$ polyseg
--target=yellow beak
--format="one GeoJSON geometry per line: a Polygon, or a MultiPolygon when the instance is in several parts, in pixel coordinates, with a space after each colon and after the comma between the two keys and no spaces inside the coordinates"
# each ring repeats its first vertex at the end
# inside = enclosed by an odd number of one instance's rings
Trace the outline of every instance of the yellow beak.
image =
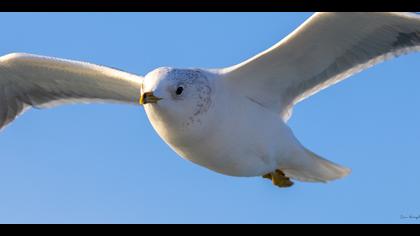
{"type": "Polygon", "coordinates": [[[142,105],[149,103],[156,103],[160,100],[163,99],[158,97],[157,97],[153,95],[153,92],[146,92],[141,95],[139,103],[142,105]]]}

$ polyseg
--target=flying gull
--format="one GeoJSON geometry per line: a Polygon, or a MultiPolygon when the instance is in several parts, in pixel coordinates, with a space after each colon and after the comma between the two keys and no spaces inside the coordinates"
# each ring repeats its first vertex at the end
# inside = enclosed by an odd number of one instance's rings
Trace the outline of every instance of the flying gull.
{"type": "Polygon", "coordinates": [[[349,174],[350,170],[325,159],[304,147],[296,138],[287,123],[292,113],[293,106],[304,99],[367,68],[394,57],[420,50],[420,16],[414,13],[315,13],[292,33],[267,50],[237,65],[220,69],[183,69],[167,67],[157,68],[143,77],[107,67],[81,62],[21,53],[13,53],[0,57],[0,128],[3,128],[29,107],[43,108],[72,103],[114,102],[126,104],[143,105],[150,122],[159,135],[179,156],[212,170],[226,175],[247,177],[262,176],[269,179],[278,187],[290,187],[294,180],[310,182],[325,182],[341,178],[349,174]]]}

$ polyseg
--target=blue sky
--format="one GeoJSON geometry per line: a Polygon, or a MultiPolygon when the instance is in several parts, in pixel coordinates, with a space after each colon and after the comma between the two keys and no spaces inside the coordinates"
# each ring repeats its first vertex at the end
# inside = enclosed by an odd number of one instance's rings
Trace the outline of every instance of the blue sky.
{"type": "MultiPolygon", "coordinates": [[[[296,135],[305,146],[328,159],[352,168],[352,174],[344,179],[327,184],[296,183],[291,189],[279,189],[263,178],[242,178],[223,176],[179,158],[158,136],[150,125],[142,108],[117,105],[70,105],[47,110],[29,110],[0,134],[0,223],[420,223],[419,219],[400,219],[401,215],[420,215],[420,125],[420,100],[418,71],[420,54],[411,54],[373,67],[304,101],[297,106],[289,123],[296,135]]],[[[107,65],[142,75],[160,66],[193,67],[223,67],[238,63],[273,45],[302,23],[312,13],[0,13],[2,33],[0,41],[0,54],[18,51],[86,61],[107,65]]]]}

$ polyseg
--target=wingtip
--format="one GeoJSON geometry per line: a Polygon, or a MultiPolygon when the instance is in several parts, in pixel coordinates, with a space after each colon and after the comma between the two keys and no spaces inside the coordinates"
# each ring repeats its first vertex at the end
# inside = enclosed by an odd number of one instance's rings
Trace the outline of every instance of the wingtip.
{"type": "Polygon", "coordinates": [[[0,57],[0,62],[14,61],[18,59],[30,57],[32,57],[35,55],[26,53],[18,52],[13,52],[4,55],[0,57]]]}

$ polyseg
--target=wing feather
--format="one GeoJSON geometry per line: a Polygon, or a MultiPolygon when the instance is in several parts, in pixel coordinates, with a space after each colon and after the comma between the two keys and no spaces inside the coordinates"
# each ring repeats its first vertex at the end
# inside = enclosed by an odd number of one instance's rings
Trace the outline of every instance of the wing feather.
{"type": "Polygon", "coordinates": [[[107,67],[81,62],[21,53],[13,53],[0,57],[0,130],[12,121],[28,107],[43,108],[70,103],[111,102],[137,104],[140,94],[141,85],[143,78],[138,76],[107,67]]]}
{"type": "Polygon", "coordinates": [[[305,22],[292,33],[271,48],[240,64],[224,69],[222,73],[234,88],[239,90],[260,103],[276,112],[280,112],[286,121],[289,118],[293,105],[312,95],[361,71],[386,60],[411,52],[420,51],[420,16],[414,13],[316,13],[305,22]]]}

